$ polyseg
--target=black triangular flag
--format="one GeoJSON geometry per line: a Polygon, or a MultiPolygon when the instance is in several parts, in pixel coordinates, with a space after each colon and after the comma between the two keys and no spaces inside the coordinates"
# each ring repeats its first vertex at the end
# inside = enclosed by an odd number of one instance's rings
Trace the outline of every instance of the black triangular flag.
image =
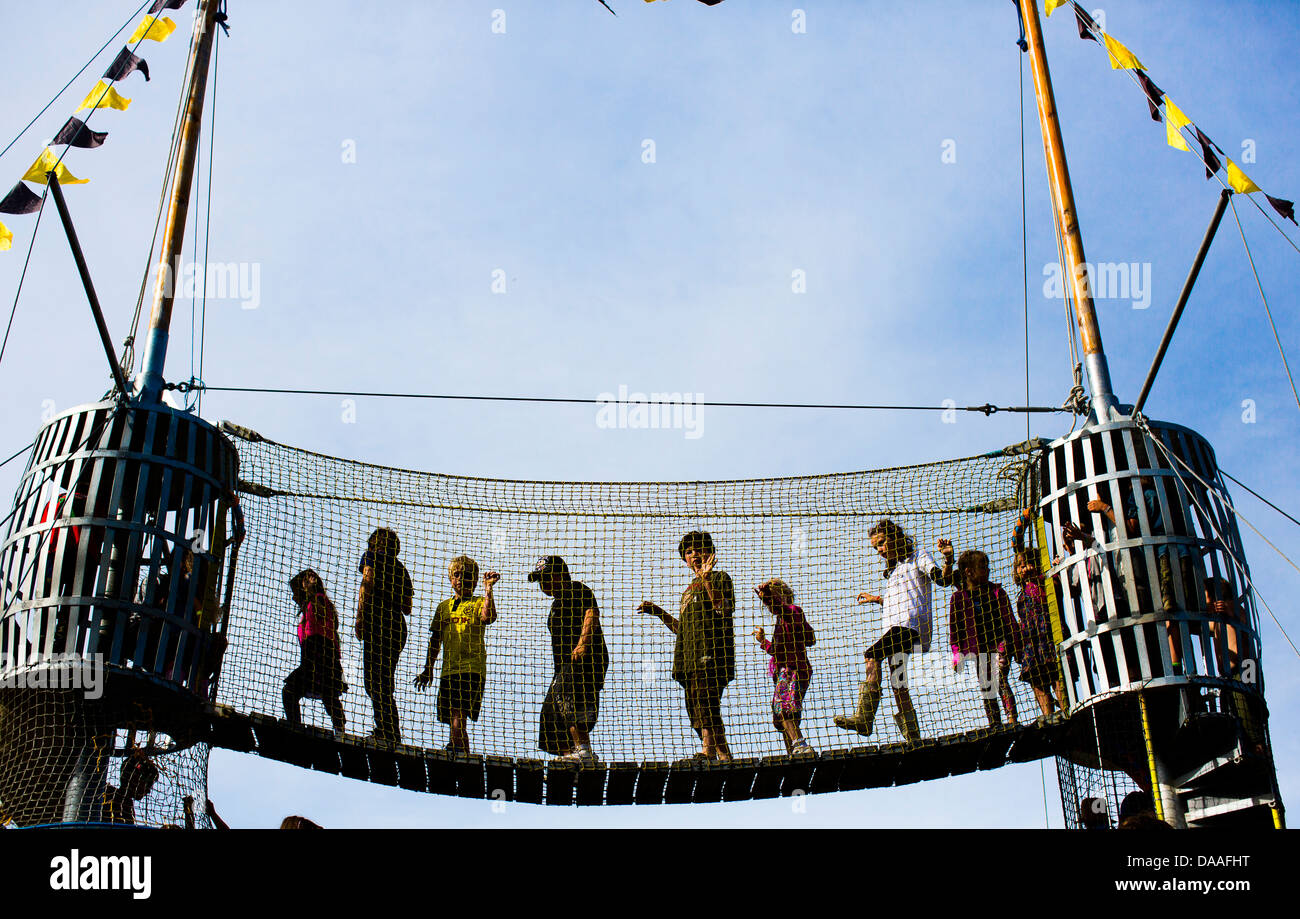
{"type": "Polygon", "coordinates": [[[150,15],[154,15],[165,10],[175,10],[181,8],[187,0],[156,0],[148,11],[150,15]]]}
{"type": "Polygon", "coordinates": [[[40,209],[42,199],[31,191],[21,180],[10,191],[0,202],[0,213],[15,214],[26,214],[33,213],[40,209]]]}
{"type": "Polygon", "coordinates": [[[1265,193],[1265,196],[1273,208],[1283,217],[1290,220],[1295,224],[1299,225],[1296,220],[1294,209],[1294,202],[1285,199],[1275,198],[1265,193]]]}
{"type": "Polygon", "coordinates": [[[1193,124],[1192,126],[1202,149],[1206,170],[1206,179],[1210,178],[1221,169],[1221,163],[1214,153],[1212,147],[1222,152],[1200,129],[1193,124]]]}
{"type": "Polygon", "coordinates": [[[113,62],[103,75],[104,79],[112,81],[122,80],[137,69],[144,75],[146,82],[150,80],[149,68],[145,61],[124,47],[119,53],[113,62]]]}
{"type": "Polygon", "coordinates": [[[1159,108],[1162,101],[1163,91],[1153,83],[1144,71],[1136,69],[1136,75],[1147,97],[1152,120],[1158,122],[1162,120],[1159,108]]]}
{"type": "Polygon", "coordinates": [[[95,132],[88,129],[85,123],[73,116],[69,118],[52,141],[52,145],[66,144],[75,147],[92,149],[102,146],[108,136],[107,132],[95,132]]]}
{"type": "Polygon", "coordinates": [[[1075,4],[1074,9],[1076,16],[1079,37],[1083,39],[1097,41],[1094,31],[1101,31],[1096,23],[1089,14],[1075,4]]]}

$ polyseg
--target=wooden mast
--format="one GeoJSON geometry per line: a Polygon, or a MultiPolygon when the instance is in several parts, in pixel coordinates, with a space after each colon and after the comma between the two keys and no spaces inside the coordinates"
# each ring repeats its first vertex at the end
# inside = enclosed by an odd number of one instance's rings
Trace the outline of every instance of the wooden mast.
{"type": "Polygon", "coordinates": [[[1094,303],[1091,295],[1083,245],[1046,54],[1036,0],[1020,0],[1036,95],[1046,160],[1055,211],[1067,263],[1063,268],[1070,278],[1091,392],[1093,411],[1099,423],[1117,419],[1118,415],[1094,303]]]}
{"type": "Polygon", "coordinates": [[[153,303],[143,362],[140,394],[142,401],[159,401],[164,383],[163,376],[179,263],[183,248],[185,227],[199,146],[206,85],[220,0],[201,0],[195,15],[194,38],[187,73],[187,98],[177,151],[177,166],[174,174],[162,244],[156,269],[153,303]]]}

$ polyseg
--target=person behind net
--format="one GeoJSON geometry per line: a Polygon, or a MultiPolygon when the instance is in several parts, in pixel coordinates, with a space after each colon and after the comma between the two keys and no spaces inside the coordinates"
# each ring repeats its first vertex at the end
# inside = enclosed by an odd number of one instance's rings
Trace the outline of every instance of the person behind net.
{"type": "Polygon", "coordinates": [[[1042,722],[1052,721],[1054,705],[1064,716],[1066,708],[1064,685],[1061,673],[1056,643],[1053,635],[1044,579],[1038,563],[1038,550],[1032,546],[1016,550],[1015,556],[1014,579],[1020,590],[1017,602],[1017,615],[1019,620],[1021,663],[1020,679],[1032,687],[1042,714],[1042,722]]]}
{"type": "Polygon", "coordinates": [[[816,638],[800,607],[795,605],[793,592],[783,580],[772,579],[754,588],[762,603],[776,616],[772,639],[768,641],[762,626],[757,627],[753,634],[760,647],[769,655],[768,671],[775,684],[772,700],[773,725],[781,735],[789,755],[811,755],[815,753],[801,732],[801,718],[804,698],[811,680],[812,670],[805,648],[815,644],[816,638]]]}
{"type": "Polygon", "coordinates": [[[675,618],[651,601],[642,601],[637,612],[655,616],[676,634],[671,676],[684,688],[686,709],[692,727],[700,737],[702,749],[694,759],[729,762],[731,758],[721,714],[721,700],[726,687],[735,678],[734,611],[734,590],[731,578],[725,572],[717,570],[715,549],[711,536],[704,531],[691,531],[679,543],[679,555],[695,575],[681,597],[680,618],[675,618]]]}
{"type": "Polygon", "coordinates": [[[1052,561],[1052,567],[1059,567],[1066,557],[1074,554],[1076,545],[1083,546],[1083,556],[1068,570],[1069,585],[1075,593],[1081,593],[1086,582],[1091,600],[1091,608],[1096,621],[1102,622],[1108,620],[1104,584],[1104,574],[1108,569],[1112,571],[1118,586],[1118,577],[1115,573],[1110,553],[1106,552],[1097,538],[1070,520],[1061,520],[1061,534],[1064,553],[1056,556],[1052,561]]]}
{"type": "Polygon", "coordinates": [[[120,770],[119,787],[105,786],[105,798],[104,817],[106,822],[118,824],[136,825],[135,802],[142,800],[151,792],[159,776],[158,768],[147,755],[137,749],[133,749],[123,759],[120,770]]]}
{"type": "Polygon", "coordinates": [[[348,689],[343,677],[337,613],[318,574],[313,569],[306,569],[293,577],[289,583],[293,598],[300,612],[297,634],[301,652],[301,663],[284,681],[282,696],[287,721],[292,725],[302,725],[299,702],[302,697],[319,698],[331,720],[336,736],[342,737],[346,722],[341,697],[348,689]]]}
{"type": "Polygon", "coordinates": [[[887,518],[879,521],[868,533],[872,546],[885,562],[886,591],[883,597],[863,592],[857,596],[858,603],[878,603],[883,605],[883,635],[863,653],[866,661],[866,679],[860,684],[857,710],[851,715],[836,715],[833,720],[836,726],[868,737],[874,729],[874,720],[882,695],[881,663],[888,659],[898,712],[893,718],[908,743],[918,742],[921,736],[918,720],[907,685],[906,668],[908,657],[918,644],[924,652],[930,649],[933,625],[931,583],[947,586],[954,585],[953,550],[950,540],[940,538],[935,544],[945,559],[942,569],[927,551],[916,547],[913,539],[895,522],[887,518]]]}
{"type": "Polygon", "coordinates": [[[587,585],[572,579],[566,564],[560,556],[544,556],[527,578],[531,582],[537,582],[543,593],[553,598],[547,624],[551,636],[554,676],[542,705],[539,729],[539,748],[563,761],[595,764],[599,760],[591,749],[590,736],[598,717],[600,696],[608,668],[608,651],[599,619],[599,611],[595,595],[587,585]]]}
{"type": "Polygon", "coordinates": [[[953,593],[950,603],[950,642],[953,653],[953,670],[958,671],[967,657],[974,657],[986,715],[991,728],[1001,728],[1002,718],[993,689],[993,675],[996,667],[996,687],[1011,724],[1016,725],[1018,720],[1015,699],[1009,684],[1010,660],[1018,652],[1019,636],[1008,596],[1000,584],[989,582],[989,558],[983,551],[972,549],[963,552],[957,561],[957,577],[962,586],[953,593]]]}
{"type": "Polygon", "coordinates": [[[375,714],[375,727],[370,736],[381,742],[395,745],[401,742],[400,726],[395,698],[395,675],[399,659],[408,637],[406,619],[412,611],[413,586],[407,570],[398,559],[400,544],[397,532],[381,527],[373,532],[359,564],[362,575],[355,634],[363,646],[363,669],[365,690],[372,700],[375,714]]]}
{"type": "Polygon", "coordinates": [[[414,679],[414,686],[424,691],[432,681],[434,667],[441,649],[445,648],[436,706],[439,722],[449,725],[451,737],[446,749],[459,753],[470,753],[467,720],[477,720],[481,706],[487,669],[485,629],[498,619],[493,589],[501,576],[491,571],[484,574],[484,595],[474,596],[479,570],[477,562],[463,554],[452,560],[448,570],[453,596],[439,603],[431,623],[431,635],[424,670],[414,679]]]}

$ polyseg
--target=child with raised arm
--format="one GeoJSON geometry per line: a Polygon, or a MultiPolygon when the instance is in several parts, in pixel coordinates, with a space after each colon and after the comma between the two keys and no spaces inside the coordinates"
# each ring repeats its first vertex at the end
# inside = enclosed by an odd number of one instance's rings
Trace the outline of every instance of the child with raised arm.
{"type": "Polygon", "coordinates": [[[805,649],[815,643],[816,638],[800,607],[795,605],[792,590],[781,579],[772,579],[754,588],[762,603],[777,616],[772,638],[769,642],[761,625],[754,630],[754,637],[762,649],[770,655],[768,670],[775,684],[772,702],[773,724],[780,733],[789,755],[812,755],[814,751],[801,732],[802,703],[811,680],[812,671],[805,649]]]}
{"type": "Polygon", "coordinates": [[[997,701],[993,691],[993,673],[996,666],[997,689],[1012,725],[1017,725],[1016,703],[1008,681],[1011,658],[1017,649],[1018,631],[1007,594],[1000,584],[988,582],[989,564],[987,555],[980,550],[967,550],[958,558],[957,575],[963,586],[953,593],[950,603],[950,642],[953,652],[953,668],[958,670],[965,656],[974,656],[983,695],[983,703],[990,727],[997,728],[1002,724],[997,701]]]}
{"type": "Polygon", "coordinates": [[[713,541],[708,532],[692,531],[684,536],[679,545],[679,555],[695,576],[681,597],[680,618],[676,618],[650,601],[643,601],[637,611],[658,617],[676,636],[671,676],[684,688],[686,706],[691,725],[701,739],[702,749],[696,759],[731,761],[720,709],[722,694],[735,675],[734,613],[734,587],[728,574],[715,569],[716,559],[713,541]]]}
{"type": "Polygon", "coordinates": [[[487,666],[485,628],[498,619],[493,590],[500,577],[496,571],[484,573],[484,596],[473,596],[478,582],[478,564],[466,555],[451,560],[448,570],[453,596],[438,605],[430,627],[431,635],[424,670],[414,679],[414,685],[423,691],[431,684],[434,667],[441,649],[445,648],[437,701],[438,721],[450,725],[450,741],[446,749],[465,754],[470,751],[466,720],[477,720],[482,702],[487,666]]]}
{"type": "Polygon", "coordinates": [[[1016,550],[1014,574],[1015,582],[1020,588],[1017,610],[1021,640],[1021,680],[1030,684],[1042,712],[1042,721],[1052,721],[1054,705],[1063,715],[1066,708],[1064,687],[1055,640],[1053,636],[1044,580],[1039,567],[1037,549],[1030,547],[1016,550]]]}

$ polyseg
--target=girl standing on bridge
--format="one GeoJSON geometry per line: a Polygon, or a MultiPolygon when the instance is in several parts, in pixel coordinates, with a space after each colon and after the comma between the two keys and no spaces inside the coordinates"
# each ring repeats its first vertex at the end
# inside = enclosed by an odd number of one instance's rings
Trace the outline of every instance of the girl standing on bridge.
{"type": "Polygon", "coordinates": [[[312,569],[305,569],[289,581],[292,596],[302,615],[296,628],[301,650],[301,663],[284,681],[282,696],[287,721],[293,725],[301,725],[300,700],[304,697],[319,698],[330,718],[336,735],[342,735],[346,724],[341,696],[348,690],[343,677],[337,612],[329,598],[319,575],[312,569]]]}
{"type": "Polygon", "coordinates": [[[863,653],[866,660],[866,679],[860,684],[857,710],[851,715],[836,715],[833,720],[837,727],[867,736],[874,730],[874,720],[881,698],[881,664],[886,658],[890,662],[891,678],[898,710],[895,721],[906,740],[912,744],[920,740],[920,727],[907,685],[906,668],[908,657],[918,645],[925,651],[930,647],[933,622],[930,583],[953,586],[953,549],[950,540],[941,539],[935,544],[945,559],[941,569],[927,550],[917,548],[912,538],[890,519],[881,519],[868,533],[872,546],[885,562],[886,591],[883,597],[864,592],[858,595],[858,603],[879,603],[883,605],[883,635],[863,653]]]}
{"type": "Polygon", "coordinates": [[[758,586],[755,591],[766,607],[777,616],[771,641],[767,640],[761,625],[754,630],[754,637],[762,649],[770,655],[769,673],[775,684],[772,702],[773,724],[782,735],[788,755],[812,755],[814,751],[801,732],[802,703],[811,680],[812,670],[805,649],[816,642],[815,634],[799,606],[795,605],[793,593],[785,581],[773,579],[758,586]]]}

